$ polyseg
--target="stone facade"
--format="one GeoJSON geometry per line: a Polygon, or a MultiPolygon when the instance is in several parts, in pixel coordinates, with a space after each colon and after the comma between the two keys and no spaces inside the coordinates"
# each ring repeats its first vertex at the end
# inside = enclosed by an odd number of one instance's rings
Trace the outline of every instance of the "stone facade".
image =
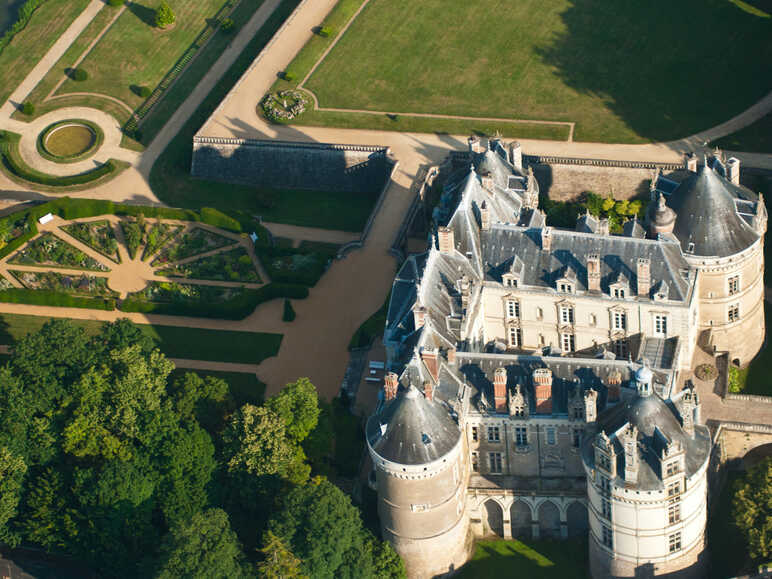
{"type": "Polygon", "coordinates": [[[518,146],[483,145],[473,137],[468,154],[472,167],[459,169],[448,181],[434,217],[439,226],[429,252],[408,257],[394,281],[384,337],[390,372],[382,401],[366,427],[383,533],[406,562],[410,577],[430,577],[456,569],[469,552],[470,538],[489,536],[556,539],[589,534],[592,577],[700,577],[704,565],[707,477],[712,442],[701,421],[699,397],[691,388],[679,390],[699,342],[744,364],[758,351],[763,333],[763,297],[760,292],[766,212],[762,199],[732,183],[739,167],[717,157],[699,168],[691,161],[680,183],[659,176],[648,186],[654,202],[647,224],[627,223],[624,235],[610,235],[602,220],[583,215],[574,231],[551,228],[533,202],[540,190],[518,146]],[[729,301],[741,304],[729,314],[729,301]]]}

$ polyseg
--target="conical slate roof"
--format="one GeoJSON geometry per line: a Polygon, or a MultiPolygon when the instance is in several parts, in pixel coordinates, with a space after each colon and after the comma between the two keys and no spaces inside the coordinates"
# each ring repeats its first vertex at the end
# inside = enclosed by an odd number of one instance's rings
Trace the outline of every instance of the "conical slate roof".
{"type": "Polygon", "coordinates": [[[684,252],[699,256],[726,257],[740,252],[748,248],[758,239],[758,235],[737,213],[735,202],[736,195],[742,198],[742,190],[725,179],[708,166],[703,166],[697,173],[690,176],[680,184],[667,203],[677,214],[674,233],[680,242],[684,252]]]}
{"type": "Polygon", "coordinates": [[[380,413],[372,416],[367,423],[367,436],[369,444],[377,454],[388,461],[408,465],[417,465],[432,462],[441,458],[453,449],[457,443],[461,434],[458,424],[450,415],[448,409],[441,402],[428,400],[412,385],[403,392],[380,413]]]}

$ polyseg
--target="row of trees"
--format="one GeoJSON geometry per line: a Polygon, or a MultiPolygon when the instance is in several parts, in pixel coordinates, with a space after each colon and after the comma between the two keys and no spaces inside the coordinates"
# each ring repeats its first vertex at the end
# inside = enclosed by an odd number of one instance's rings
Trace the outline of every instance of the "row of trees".
{"type": "Polygon", "coordinates": [[[618,200],[609,195],[605,197],[592,192],[584,192],[577,201],[558,201],[552,200],[546,195],[542,195],[540,202],[541,208],[546,212],[548,223],[559,227],[574,228],[577,218],[586,211],[595,217],[608,218],[611,232],[621,232],[622,226],[624,222],[635,217],[643,219],[648,203],[641,199],[629,200],[618,200]]]}
{"type": "Polygon", "coordinates": [[[225,381],[190,373],[171,378],[174,365],[127,319],[106,325],[93,337],[66,321],[58,320],[18,341],[8,364],[0,370],[0,540],[7,545],[36,545],[50,552],[69,554],[93,568],[101,576],[206,577],[404,577],[404,567],[392,549],[364,527],[358,510],[344,493],[324,478],[312,475],[303,446],[312,443],[316,455],[333,441],[316,433],[320,409],[314,386],[302,378],[262,404],[255,400],[239,406],[225,381]]]}

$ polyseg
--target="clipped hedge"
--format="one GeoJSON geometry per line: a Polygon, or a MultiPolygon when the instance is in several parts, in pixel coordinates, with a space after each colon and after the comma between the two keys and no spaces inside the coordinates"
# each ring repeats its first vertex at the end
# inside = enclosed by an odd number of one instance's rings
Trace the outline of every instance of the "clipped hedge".
{"type": "Polygon", "coordinates": [[[290,300],[285,298],[284,304],[282,320],[285,322],[290,322],[294,321],[296,317],[296,313],[293,308],[290,300]]]}
{"type": "Polygon", "coordinates": [[[10,288],[5,290],[0,290],[0,302],[59,307],[71,307],[91,309],[110,310],[116,309],[116,303],[114,299],[110,298],[90,298],[74,296],[66,293],[47,290],[32,290],[24,288],[10,288]]]}
{"type": "Polygon", "coordinates": [[[242,226],[237,220],[223,213],[216,209],[208,207],[203,207],[200,211],[200,219],[203,223],[238,233],[242,231],[242,226]]]}
{"type": "Polygon", "coordinates": [[[28,231],[25,233],[10,241],[0,249],[0,260],[19,248],[38,233],[36,219],[32,214],[28,214],[26,220],[27,218],[28,231]]]}
{"type": "Polygon", "coordinates": [[[276,284],[272,283],[255,290],[246,289],[239,297],[224,303],[181,302],[150,302],[146,300],[129,297],[122,302],[119,309],[124,312],[135,312],[140,313],[214,318],[218,319],[241,320],[253,312],[257,306],[267,301],[278,298],[305,299],[308,295],[307,287],[290,284],[276,284]]]}

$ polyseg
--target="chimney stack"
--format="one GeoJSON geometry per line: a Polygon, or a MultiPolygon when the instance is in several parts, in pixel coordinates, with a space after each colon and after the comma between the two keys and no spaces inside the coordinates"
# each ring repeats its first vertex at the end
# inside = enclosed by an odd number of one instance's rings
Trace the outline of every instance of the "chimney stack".
{"type": "Polygon", "coordinates": [[[432,348],[423,348],[421,351],[421,357],[428,371],[434,380],[438,382],[439,376],[439,363],[437,350],[432,348]]]}
{"type": "Polygon", "coordinates": [[[587,265],[586,263],[588,282],[588,291],[593,292],[601,292],[601,277],[600,258],[599,254],[591,254],[587,256],[587,265]]]}
{"type": "Polygon", "coordinates": [[[494,379],[494,392],[495,408],[497,412],[505,413],[508,412],[507,401],[507,377],[506,368],[500,367],[495,370],[494,379]]]}
{"type": "Polygon", "coordinates": [[[596,421],[597,417],[597,398],[598,394],[596,390],[591,388],[584,393],[585,419],[586,423],[592,423],[596,421]]]}
{"type": "Polygon", "coordinates": [[[480,153],[481,151],[480,141],[479,137],[471,136],[468,140],[469,149],[470,153],[480,153]]]}
{"type": "Polygon", "coordinates": [[[423,385],[424,389],[424,395],[426,399],[427,400],[432,401],[433,399],[433,386],[430,381],[425,381],[423,385]]]}
{"type": "Polygon", "coordinates": [[[426,308],[420,305],[416,304],[413,309],[414,317],[414,324],[416,329],[422,328],[425,324],[425,317],[427,312],[426,308]]]}
{"type": "Polygon", "coordinates": [[[487,201],[483,201],[480,207],[481,223],[481,229],[485,231],[490,230],[490,211],[487,205],[487,201]]]}
{"type": "Polygon", "coordinates": [[[457,351],[455,347],[450,347],[447,351],[447,360],[448,364],[454,365],[456,362],[456,357],[457,351]]]}
{"type": "Polygon", "coordinates": [[[651,286],[650,263],[650,259],[646,258],[638,258],[637,263],[637,296],[649,299],[649,297],[651,286]]]}
{"type": "Polygon", "coordinates": [[[693,172],[697,173],[697,157],[693,152],[686,155],[685,158],[684,166],[687,171],[693,172]]]}
{"type": "Polygon", "coordinates": [[[551,250],[551,227],[543,227],[541,230],[541,247],[543,251],[550,252],[551,250]]]}
{"type": "Polygon", "coordinates": [[[384,384],[384,388],[385,400],[388,401],[395,399],[397,394],[398,388],[398,377],[396,373],[390,372],[385,375],[384,384]]]}
{"type": "Polygon", "coordinates": [[[448,227],[438,227],[438,233],[439,251],[442,253],[452,253],[455,248],[454,237],[454,233],[452,229],[448,227]]]}
{"type": "Polygon", "coordinates": [[[486,192],[490,194],[494,193],[494,183],[493,179],[489,173],[481,175],[481,183],[482,187],[486,190],[486,192]]]}
{"type": "Polygon", "coordinates": [[[552,414],[552,394],[551,392],[553,379],[551,370],[547,368],[535,369],[533,373],[534,390],[536,405],[535,413],[544,414],[552,414]]]}
{"type": "Polygon", "coordinates": [[[607,236],[610,235],[610,226],[608,218],[601,218],[598,223],[598,234],[607,236]]]}
{"type": "Polygon", "coordinates": [[[730,182],[738,187],[740,184],[740,160],[732,156],[727,162],[727,177],[730,182]]]}
{"type": "Polygon", "coordinates": [[[607,387],[608,395],[608,402],[616,402],[620,400],[621,394],[621,375],[619,371],[614,371],[607,377],[605,382],[607,387]]]}
{"type": "Polygon", "coordinates": [[[509,144],[510,160],[511,164],[520,172],[524,171],[523,170],[522,149],[520,144],[518,141],[514,141],[509,144]]]}

